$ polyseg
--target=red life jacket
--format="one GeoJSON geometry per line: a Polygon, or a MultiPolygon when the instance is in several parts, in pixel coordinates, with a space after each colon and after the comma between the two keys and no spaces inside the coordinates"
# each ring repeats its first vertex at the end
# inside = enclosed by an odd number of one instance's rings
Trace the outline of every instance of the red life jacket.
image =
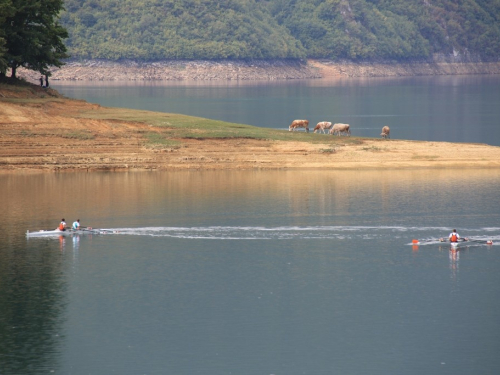
{"type": "Polygon", "coordinates": [[[458,238],[456,234],[452,234],[451,239],[450,237],[450,242],[457,242],[458,240],[458,238]]]}
{"type": "Polygon", "coordinates": [[[65,227],[63,223],[61,222],[58,228],[58,229],[62,231],[65,230],[65,227]]]}

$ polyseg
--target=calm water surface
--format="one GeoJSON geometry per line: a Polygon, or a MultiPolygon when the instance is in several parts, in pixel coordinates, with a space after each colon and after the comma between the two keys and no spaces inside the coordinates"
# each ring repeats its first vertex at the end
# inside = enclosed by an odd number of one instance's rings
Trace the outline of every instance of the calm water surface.
{"type": "Polygon", "coordinates": [[[181,172],[0,175],[0,345],[0,375],[37,374],[293,374],[500,374],[500,245],[500,172],[495,170],[431,171],[237,172],[181,172]],[[78,237],[26,239],[26,229],[54,228],[63,216],[69,223],[79,217],[84,225],[117,229],[121,233],[78,237]],[[462,235],[494,240],[495,244],[467,247],[455,252],[439,244],[411,247],[412,239],[444,237],[455,226],[462,235]]]}
{"type": "Polygon", "coordinates": [[[67,96],[81,99],[107,106],[133,108],[184,114],[264,127],[286,129],[293,119],[307,118],[313,126],[320,121],[349,123],[354,136],[379,137],[382,126],[390,125],[392,138],[402,139],[483,143],[500,146],[500,76],[476,76],[377,78],[272,82],[174,83],[72,83],[54,82],[53,86],[67,96]]]}

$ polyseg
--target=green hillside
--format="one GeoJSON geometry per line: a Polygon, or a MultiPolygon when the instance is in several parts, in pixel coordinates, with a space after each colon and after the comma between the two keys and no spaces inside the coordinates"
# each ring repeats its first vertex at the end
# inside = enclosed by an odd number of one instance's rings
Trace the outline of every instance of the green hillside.
{"type": "Polygon", "coordinates": [[[146,60],[171,59],[272,59],[304,58],[306,54],[299,41],[290,35],[287,29],[276,22],[271,15],[259,2],[244,0],[220,0],[214,1],[188,0],[65,0],[66,12],[62,14],[61,22],[67,29],[70,35],[67,44],[69,53],[75,58],[91,58],[115,60],[124,58],[146,60]]]}
{"type": "Polygon", "coordinates": [[[428,58],[434,53],[452,54],[487,60],[500,58],[500,0],[423,0],[419,1],[399,0],[269,0],[268,4],[271,14],[282,25],[286,26],[292,35],[299,40],[305,48],[309,57],[326,58],[369,59],[417,59],[428,58]]]}
{"type": "Polygon", "coordinates": [[[76,59],[82,58],[115,60],[124,59],[149,60],[176,59],[288,59],[319,58],[361,60],[394,60],[427,59],[437,52],[469,60],[498,61],[500,57],[500,0],[219,0],[64,0],[66,11],[61,14],[61,24],[68,30],[69,38],[65,41],[69,54],[76,59]]]}

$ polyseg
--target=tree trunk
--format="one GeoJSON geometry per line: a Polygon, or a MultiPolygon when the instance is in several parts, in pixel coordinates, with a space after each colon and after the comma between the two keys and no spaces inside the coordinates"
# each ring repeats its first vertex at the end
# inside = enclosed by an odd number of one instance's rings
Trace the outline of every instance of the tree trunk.
{"type": "Polygon", "coordinates": [[[16,72],[17,68],[16,66],[12,66],[11,69],[11,78],[16,78],[16,72]]]}

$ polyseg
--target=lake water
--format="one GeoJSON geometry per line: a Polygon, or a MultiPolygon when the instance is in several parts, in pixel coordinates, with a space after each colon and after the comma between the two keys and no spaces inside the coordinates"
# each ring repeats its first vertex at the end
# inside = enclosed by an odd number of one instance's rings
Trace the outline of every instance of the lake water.
{"type": "Polygon", "coordinates": [[[500,76],[467,76],[380,78],[262,82],[178,82],[78,83],[54,82],[53,87],[68,96],[107,106],[133,108],[183,114],[271,128],[287,129],[292,120],[306,118],[313,127],[319,121],[350,123],[353,136],[378,137],[384,124],[390,126],[392,138],[401,139],[482,143],[500,146],[500,76]]]}
{"type": "MultiPolygon", "coordinates": [[[[70,374],[74,375],[253,374],[337,374],[460,375],[500,373],[500,200],[500,170],[459,170],[341,171],[213,171],[0,175],[0,339],[0,375],[70,374]],[[27,239],[24,231],[55,228],[62,217],[96,228],[113,228],[118,234],[27,239]],[[455,227],[463,235],[480,240],[493,239],[493,246],[478,243],[455,251],[437,241],[455,227]],[[423,246],[411,246],[412,239],[433,239],[423,246]]],[[[100,104],[179,113],[285,130],[293,118],[307,118],[313,123],[324,120],[351,123],[354,135],[377,137],[383,125],[390,125],[393,138],[500,144],[500,77],[475,76],[246,83],[53,84],[61,93],[100,104]]]]}
{"type": "Polygon", "coordinates": [[[500,374],[500,172],[496,170],[408,170],[398,171],[292,171],[91,173],[0,175],[0,375],[71,374],[75,375],[252,374],[397,374],[401,375],[444,374],[500,374]],[[61,217],[97,228],[115,228],[116,234],[58,238],[25,238],[25,230],[55,228],[61,217]],[[412,240],[445,237],[454,226],[464,236],[494,240],[493,246],[479,244],[453,251],[448,246],[435,243],[413,248],[412,240]]]}

